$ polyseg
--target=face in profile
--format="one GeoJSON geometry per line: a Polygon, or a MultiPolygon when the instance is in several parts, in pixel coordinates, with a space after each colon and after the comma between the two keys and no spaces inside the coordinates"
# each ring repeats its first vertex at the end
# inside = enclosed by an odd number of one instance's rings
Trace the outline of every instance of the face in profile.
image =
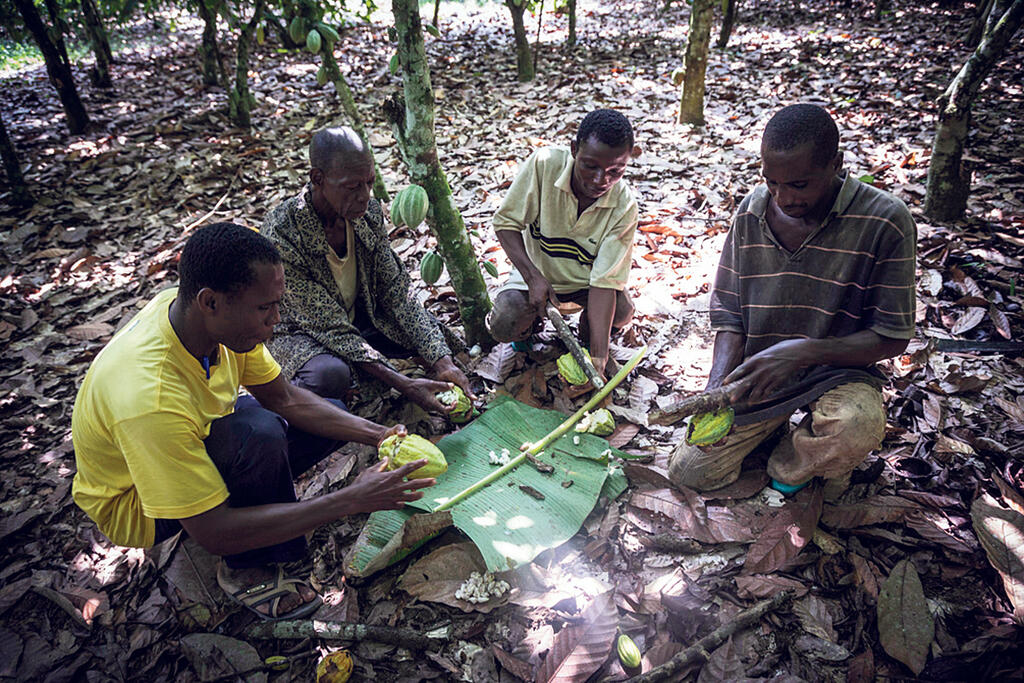
{"type": "Polygon", "coordinates": [[[254,282],[242,290],[232,293],[214,293],[216,304],[210,315],[209,329],[218,342],[237,353],[246,353],[270,339],[275,325],[280,321],[279,304],[284,292],[284,270],[282,264],[252,263],[251,267],[255,276],[254,282]]]}
{"type": "Polygon", "coordinates": [[[312,182],[335,215],[350,221],[359,219],[366,213],[371,196],[375,176],[373,167],[369,160],[362,160],[341,166],[327,174],[318,169],[313,170],[312,182]]]}

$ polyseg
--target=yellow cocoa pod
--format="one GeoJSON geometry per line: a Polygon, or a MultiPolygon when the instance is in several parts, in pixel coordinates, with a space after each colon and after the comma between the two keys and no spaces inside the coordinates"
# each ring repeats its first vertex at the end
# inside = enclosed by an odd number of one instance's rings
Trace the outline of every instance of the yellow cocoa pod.
{"type": "Polygon", "coordinates": [[[353,660],[347,651],[343,650],[328,654],[320,660],[317,666],[316,673],[316,683],[346,683],[349,679],[351,675],[353,667],[353,660]]]}
{"type": "Polygon", "coordinates": [[[617,654],[622,665],[628,669],[634,669],[640,667],[642,662],[642,656],[637,646],[631,638],[622,633],[617,640],[617,654]]]}
{"type": "Polygon", "coordinates": [[[415,434],[410,434],[404,437],[393,435],[386,438],[381,444],[378,451],[378,455],[381,460],[388,458],[388,469],[393,470],[416,460],[427,459],[428,463],[410,474],[406,478],[434,478],[447,471],[448,466],[443,452],[427,439],[415,434]]]}
{"type": "MultiPolygon", "coordinates": [[[[558,358],[556,362],[559,373],[564,380],[570,384],[575,385],[583,385],[589,381],[583,370],[573,357],[571,353],[566,353],[558,358]]],[[[588,350],[584,349],[587,359],[591,358],[588,350]]]]}
{"type": "Polygon", "coordinates": [[[586,413],[580,421],[575,427],[575,431],[591,433],[600,436],[607,436],[613,433],[615,428],[615,421],[611,412],[608,409],[602,408],[595,411],[586,413]]]}
{"type": "Polygon", "coordinates": [[[456,385],[450,390],[444,391],[436,394],[436,397],[442,405],[447,406],[455,405],[451,412],[448,413],[448,417],[453,423],[460,424],[467,422],[474,416],[475,411],[473,405],[460,386],[456,385]]]}
{"type": "Polygon", "coordinates": [[[734,411],[731,407],[717,411],[698,414],[691,417],[689,424],[686,440],[690,445],[704,446],[711,445],[723,439],[731,430],[734,419],[734,411]]]}

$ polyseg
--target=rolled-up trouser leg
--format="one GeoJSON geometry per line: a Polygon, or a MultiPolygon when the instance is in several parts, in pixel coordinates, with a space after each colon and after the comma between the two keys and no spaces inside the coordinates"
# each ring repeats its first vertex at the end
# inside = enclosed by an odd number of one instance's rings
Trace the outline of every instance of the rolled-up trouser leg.
{"type": "MultiPolygon", "coordinates": [[[[221,474],[229,491],[228,505],[232,507],[245,507],[276,503],[291,503],[297,501],[292,478],[328,455],[338,446],[339,442],[290,429],[283,417],[263,408],[251,395],[238,398],[234,413],[211,422],[210,434],[204,442],[207,452],[221,474]]],[[[301,559],[306,554],[306,542],[303,535],[285,542],[224,557],[230,568],[248,568],[301,559]]],[[[342,407],[340,402],[331,401],[342,407]]]]}
{"type": "Polygon", "coordinates": [[[351,386],[351,370],[346,362],[340,358],[331,354],[324,353],[315,356],[302,365],[292,379],[292,384],[310,391],[325,398],[336,399],[343,399],[351,386]]]}
{"type": "Polygon", "coordinates": [[[777,481],[791,485],[801,484],[816,476],[826,479],[837,479],[846,476],[860,464],[871,451],[880,447],[885,434],[885,411],[880,391],[869,384],[859,382],[840,385],[828,391],[810,405],[810,412],[793,432],[791,438],[784,438],[774,450],[767,464],[767,472],[777,481]]]}
{"type": "Polygon", "coordinates": [[[692,446],[683,441],[676,446],[670,458],[669,477],[674,485],[702,491],[712,490],[726,486],[738,479],[743,459],[781,425],[788,421],[788,415],[747,425],[735,427],[722,443],[707,447],[692,446]]]}
{"type": "Polygon", "coordinates": [[[487,318],[488,327],[495,340],[501,342],[524,341],[535,331],[539,319],[534,310],[529,304],[528,292],[520,290],[506,290],[501,292],[496,296],[493,307],[487,318]]]}

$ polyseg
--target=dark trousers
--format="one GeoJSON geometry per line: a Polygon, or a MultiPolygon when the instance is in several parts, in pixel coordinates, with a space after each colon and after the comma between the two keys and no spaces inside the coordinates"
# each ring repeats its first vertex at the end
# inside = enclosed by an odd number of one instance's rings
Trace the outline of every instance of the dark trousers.
{"type": "MultiPolygon", "coordinates": [[[[303,473],[335,450],[341,442],[307,433],[289,426],[284,418],[264,408],[251,396],[240,396],[232,414],[213,421],[205,445],[208,454],[218,469],[229,491],[228,506],[245,507],[277,503],[297,502],[292,478],[303,473]]],[[[264,566],[268,564],[295,561],[304,557],[307,549],[305,537],[301,536],[285,542],[224,557],[228,567],[238,569],[264,566]]],[[[178,520],[156,520],[156,543],[165,540],[182,529],[178,520]]],[[[344,403],[332,399],[334,404],[344,409],[344,403]]]]}

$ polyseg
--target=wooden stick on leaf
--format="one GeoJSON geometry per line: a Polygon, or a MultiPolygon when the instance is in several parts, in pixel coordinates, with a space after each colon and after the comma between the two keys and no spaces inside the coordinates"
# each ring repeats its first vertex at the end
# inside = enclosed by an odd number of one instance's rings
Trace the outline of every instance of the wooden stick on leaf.
{"type": "Polygon", "coordinates": [[[433,513],[448,509],[517,467],[530,456],[534,456],[571,429],[590,410],[599,404],[636,366],[648,350],[645,344],[634,355],[587,403],[555,429],[539,441],[532,444],[524,444],[523,452],[498,469],[434,508],[433,513]]]}
{"type": "Polygon", "coordinates": [[[650,412],[648,420],[650,424],[671,425],[676,423],[688,416],[696,414],[717,411],[730,406],[731,402],[729,396],[739,383],[737,382],[725,385],[716,389],[679,400],[662,410],[657,410],[650,412]]]}

